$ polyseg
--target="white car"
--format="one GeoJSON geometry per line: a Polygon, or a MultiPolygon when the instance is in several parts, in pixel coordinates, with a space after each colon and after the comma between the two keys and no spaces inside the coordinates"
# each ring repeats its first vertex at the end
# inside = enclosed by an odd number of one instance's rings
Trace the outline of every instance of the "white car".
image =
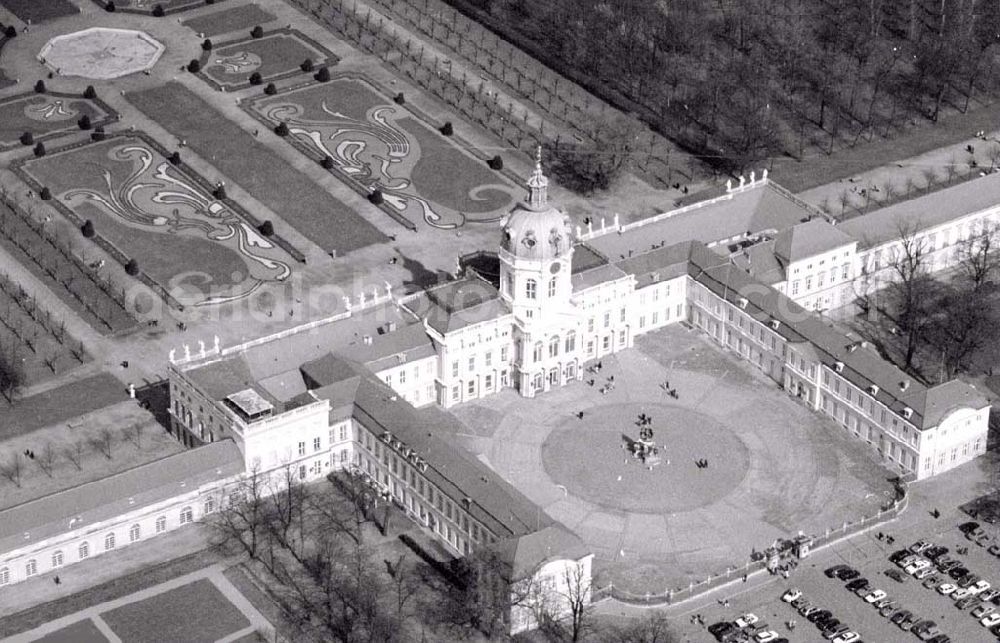
{"type": "Polygon", "coordinates": [[[790,589],[783,594],[782,599],[785,603],[790,603],[796,600],[802,596],[801,590],[793,588],[794,589],[790,589]]]}
{"type": "Polygon", "coordinates": [[[973,595],[969,588],[957,588],[950,596],[953,600],[958,601],[973,595]]]}
{"type": "Polygon", "coordinates": [[[899,568],[904,568],[911,564],[915,561],[920,560],[919,555],[911,554],[906,556],[900,560],[896,563],[899,568]]]}
{"type": "Polygon", "coordinates": [[[769,643],[778,639],[780,635],[775,631],[769,630],[760,632],[756,635],[755,640],[759,643],[769,643]]]}
{"type": "Polygon", "coordinates": [[[981,625],[987,628],[991,628],[997,625],[1000,625],[1000,614],[995,613],[991,613],[980,620],[981,625]]]}
{"type": "Polygon", "coordinates": [[[987,590],[991,587],[990,583],[984,580],[980,580],[968,588],[972,595],[978,595],[987,590]]]}
{"type": "Polygon", "coordinates": [[[911,563],[904,568],[904,571],[908,574],[913,574],[923,569],[930,567],[931,565],[930,561],[921,558],[911,563]]]}
{"type": "Polygon", "coordinates": [[[914,578],[921,580],[926,578],[935,573],[937,571],[932,567],[928,567],[918,570],[913,573],[914,578]]]}
{"type": "Polygon", "coordinates": [[[879,589],[873,591],[865,596],[864,599],[867,603],[874,603],[883,599],[887,597],[887,593],[883,590],[879,589]]]}
{"type": "Polygon", "coordinates": [[[952,594],[958,589],[957,586],[951,583],[943,583],[936,588],[939,594],[947,596],[952,594]]]}
{"type": "Polygon", "coordinates": [[[833,643],[854,643],[860,640],[860,636],[858,633],[851,631],[847,631],[833,639],[833,643]]]}
{"type": "Polygon", "coordinates": [[[735,624],[738,628],[742,629],[753,625],[757,623],[759,619],[755,614],[751,613],[746,613],[735,620],[735,624]]]}

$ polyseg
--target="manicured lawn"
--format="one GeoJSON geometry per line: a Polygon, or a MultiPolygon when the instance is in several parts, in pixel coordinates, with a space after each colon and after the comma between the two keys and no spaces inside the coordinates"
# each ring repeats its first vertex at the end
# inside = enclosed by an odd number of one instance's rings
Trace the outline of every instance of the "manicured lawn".
{"type": "Polygon", "coordinates": [[[68,0],[0,0],[0,4],[17,16],[21,21],[36,23],[79,13],[80,9],[74,4],[68,0]]]}
{"type": "Polygon", "coordinates": [[[257,235],[233,209],[223,206],[192,176],[167,161],[164,156],[139,137],[120,137],[32,160],[23,169],[42,185],[49,187],[59,204],[71,210],[82,220],[91,220],[97,232],[129,257],[136,259],[145,273],[184,303],[194,303],[214,297],[244,296],[260,281],[283,280],[290,272],[289,259],[285,253],[257,235]],[[252,260],[254,255],[265,261],[252,260]]]}
{"type": "Polygon", "coordinates": [[[78,121],[83,115],[87,115],[94,126],[104,123],[108,116],[107,112],[92,101],[81,98],[71,98],[41,94],[21,94],[0,101],[0,150],[21,146],[19,139],[24,132],[31,132],[36,139],[53,134],[79,131],[78,121]]]}
{"type": "Polygon", "coordinates": [[[102,618],[121,640],[131,643],[160,643],[164,641],[183,641],[187,643],[210,643],[250,625],[245,616],[206,578],[143,600],[129,604],[101,614],[102,618]]]}
{"type": "Polygon", "coordinates": [[[364,195],[377,187],[384,193],[387,205],[411,221],[423,220],[433,227],[454,228],[469,222],[494,222],[506,214],[519,191],[499,173],[490,169],[485,162],[462,149],[456,140],[444,136],[418,118],[406,107],[395,104],[362,79],[341,77],[331,82],[314,85],[275,96],[264,96],[253,102],[253,109],[272,123],[286,121],[294,136],[291,141],[312,158],[332,157],[339,177],[352,183],[364,195]]]}
{"type": "MultiPolygon", "coordinates": [[[[157,5],[160,5],[167,13],[171,13],[204,6],[206,0],[155,0],[155,2],[148,0],[115,0],[117,9],[129,12],[145,14],[151,14],[157,5]]],[[[106,6],[107,0],[93,0],[102,7],[106,6]]],[[[215,0],[218,2],[224,1],[222,0],[215,0]]]]}
{"type": "Polygon", "coordinates": [[[175,136],[186,141],[189,146],[216,166],[249,193],[326,252],[334,252],[339,256],[369,245],[386,241],[387,237],[372,225],[281,158],[268,147],[221,114],[195,94],[179,83],[169,83],[163,86],[128,94],[128,100],[175,136]]]}
{"type": "Polygon", "coordinates": [[[56,423],[60,423],[90,412],[129,399],[124,386],[119,380],[107,373],[101,373],[31,397],[16,400],[12,407],[4,400],[0,402],[0,441],[4,441],[56,423]]]}
{"type": "Polygon", "coordinates": [[[101,633],[92,620],[88,618],[77,622],[49,634],[41,638],[36,639],[34,643],[106,643],[108,639],[101,633]]]}
{"type": "Polygon", "coordinates": [[[306,59],[311,59],[317,68],[322,65],[336,63],[336,59],[328,52],[309,44],[295,32],[276,32],[259,39],[246,39],[230,44],[219,46],[207,55],[207,59],[204,64],[204,73],[220,85],[231,88],[247,84],[252,73],[259,73],[265,82],[291,74],[303,73],[300,66],[306,59]]]}
{"type": "Polygon", "coordinates": [[[242,30],[249,30],[256,25],[263,25],[275,19],[273,15],[262,9],[256,4],[247,4],[222,10],[186,20],[182,23],[196,33],[200,33],[207,37],[211,37],[221,34],[242,30]]]}

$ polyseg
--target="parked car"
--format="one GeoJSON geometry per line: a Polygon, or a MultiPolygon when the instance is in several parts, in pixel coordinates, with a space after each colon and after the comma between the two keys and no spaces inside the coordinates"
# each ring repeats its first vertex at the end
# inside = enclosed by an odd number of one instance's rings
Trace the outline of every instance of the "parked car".
{"type": "Polygon", "coordinates": [[[848,568],[838,572],[836,577],[840,580],[845,581],[849,581],[860,577],[860,572],[852,568],[848,568]]]}
{"type": "Polygon", "coordinates": [[[831,567],[825,570],[824,573],[827,577],[832,578],[837,577],[837,573],[845,569],[851,569],[848,565],[843,564],[839,564],[831,567]]]}
{"type": "Polygon", "coordinates": [[[950,643],[950,637],[945,634],[938,634],[928,640],[928,643],[950,643]]]}
{"type": "Polygon", "coordinates": [[[793,588],[786,591],[782,596],[782,601],[787,603],[791,603],[796,600],[802,596],[802,591],[796,588],[793,588]]]}
{"type": "Polygon", "coordinates": [[[850,630],[849,625],[842,623],[838,623],[836,626],[825,628],[822,633],[823,638],[827,640],[831,640],[850,630]]]}
{"type": "Polygon", "coordinates": [[[911,555],[908,549],[902,549],[894,552],[890,554],[888,558],[890,562],[896,563],[906,557],[911,555]]]}
{"type": "Polygon", "coordinates": [[[1000,556],[1000,544],[993,544],[987,549],[988,553],[994,556],[1000,556]]]}
{"type": "Polygon", "coordinates": [[[912,619],[913,615],[909,610],[905,609],[901,609],[895,613],[891,616],[890,620],[893,624],[900,625],[904,620],[908,619],[912,619]]]}
{"type": "Polygon", "coordinates": [[[729,640],[739,630],[733,622],[725,621],[712,624],[708,628],[708,632],[714,636],[720,642],[729,640]]]}
{"type": "Polygon", "coordinates": [[[817,606],[808,606],[798,610],[803,617],[808,619],[809,616],[814,613],[820,611],[821,608],[817,606]]]}
{"type": "Polygon", "coordinates": [[[922,583],[923,587],[930,589],[935,587],[941,583],[942,581],[940,577],[936,575],[932,575],[924,579],[922,583]]]}
{"type": "Polygon", "coordinates": [[[885,598],[886,598],[887,594],[884,590],[877,589],[870,592],[864,596],[864,600],[868,603],[872,604],[885,598]]]}
{"type": "Polygon", "coordinates": [[[879,609],[879,613],[881,617],[887,618],[896,612],[898,608],[894,600],[889,602],[885,604],[879,609]]]}
{"type": "Polygon", "coordinates": [[[980,598],[985,601],[991,601],[998,596],[1000,596],[1000,589],[995,588],[991,588],[986,590],[980,594],[980,598]]]}
{"type": "Polygon", "coordinates": [[[883,573],[887,576],[896,581],[900,583],[904,583],[908,577],[899,570],[894,568],[887,568],[883,573]]]}
{"type": "Polygon", "coordinates": [[[754,639],[759,643],[773,643],[779,638],[779,634],[775,631],[771,630],[765,630],[767,631],[758,632],[754,639]]]}
{"type": "Polygon", "coordinates": [[[964,599],[972,595],[968,588],[962,588],[960,587],[950,594],[951,598],[956,601],[964,599]]]}
{"type": "Polygon", "coordinates": [[[973,609],[972,616],[978,619],[984,618],[986,616],[994,613],[996,609],[993,605],[981,604],[973,609]]]}
{"type": "Polygon", "coordinates": [[[930,567],[932,563],[925,559],[921,558],[914,561],[905,567],[904,570],[907,574],[913,574],[922,569],[930,567]]]}
{"type": "Polygon", "coordinates": [[[859,588],[868,586],[868,580],[864,578],[859,578],[851,581],[846,584],[846,588],[851,591],[855,591],[859,588]]]}
{"type": "Polygon", "coordinates": [[[915,554],[919,554],[934,546],[935,545],[931,542],[923,540],[919,540],[909,547],[909,551],[915,554]]]}
{"type": "Polygon", "coordinates": [[[937,545],[923,552],[923,556],[931,560],[936,560],[941,557],[945,555],[950,551],[948,547],[937,545]]]}
{"type": "Polygon", "coordinates": [[[976,596],[972,595],[967,597],[960,600],[956,601],[956,608],[961,610],[965,610],[979,605],[983,602],[976,596]]]}
{"type": "Polygon", "coordinates": [[[987,615],[980,620],[980,624],[985,627],[990,628],[1000,625],[1000,614],[992,613],[987,615]]]}
{"type": "Polygon", "coordinates": [[[813,623],[817,623],[825,620],[831,617],[832,613],[828,610],[817,610],[806,617],[808,621],[813,623]]]}
{"type": "Polygon", "coordinates": [[[983,532],[983,533],[978,534],[972,538],[973,542],[980,546],[987,547],[994,542],[992,538],[988,533],[983,532]]]}
{"type": "Polygon", "coordinates": [[[954,593],[958,588],[957,586],[951,583],[945,582],[940,585],[936,588],[938,593],[945,596],[948,596],[954,593]]]}
{"type": "Polygon", "coordinates": [[[965,536],[968,540],[974,540],[978,537],[985,536],[986,534],[985,530],[978,526],[974,528],[970,529],[963,532],[965,536]]]}
{"type": "Polygon", "coordinates": [[[809,602],[804,595],[799,597],[799,598],[795,599],[791,602],[791,606],[796,609],[800,608],[803,605],[809,602]]]}
{"type": "Polygon", "coordinates": [[[741,616],[734,621],[737,628],[742,629],[753,625],[759,622],[759,618],[755,614],[751,613],[746,613],[741,616]]]}
{"type": "Polygon", "coordinates": [[[948,572],[949,576],[956,580],[960,579],[964,577],[970,573],[968,569],[964,567],[960,566],[952,569],[948,572]]]}
{"type": "Polygon", "coordinates": [[[848,631],[839,635],[833,639],[833,643],[857,643],[860,639],[860,635],[853,631],[848,631]]]}
{"type": "Polygon", "coordinates": [[[957,581],[956,584],[961,588],[970,588],[981,580],[981,577],[974,574],[968,574],[957,581]]]}
{"type": "Polygon", "coordinates": [[[835,629],[839,626],[844,625],[844,630],[849,629],[846,624],[842,624],[840,620],[833,616],[821,622],[816,623],[822,633],[826,633],[835,629]]]}
{"type": "Polygon", "coordinates": [[[862,597],[872,592],[871,586],[866,582],[864,585],[854,590],[854,592],[857,596],[862,597]]]}
{"type": "Polygon", "coordinates": [[[952,570],[960,566],[961,566],[961,562],[957,560],[949,560],[943,563],[940,558],[937,565],[939,571],[943,573],[948,573],[952,570]]]}
{"type": "Polygon", "coordinates": [[[968,588],[976,595],[979,595],[991,588],[991,584],[985,580],[978,580],[968,588]]]}
{"type": "Polygon", "coordinates": [[[920,556],[915,554],[909,554],[895,561],[896,567],[904,568],[916,561],[920,559],[920,556]]]}
{"type": "Polygon", "coordinates": [[[919,580],[921,580],[935,574],[937,570],[932,567],[927,567],[913,573],[913,577],[919,580]]]}
{"type": "Polygon", "coordinates": [[[940,633],[938,630],[936,622],[932,620],[923,620],[913,626],[911,631],[920,639],[926,641],[940,633]]]}

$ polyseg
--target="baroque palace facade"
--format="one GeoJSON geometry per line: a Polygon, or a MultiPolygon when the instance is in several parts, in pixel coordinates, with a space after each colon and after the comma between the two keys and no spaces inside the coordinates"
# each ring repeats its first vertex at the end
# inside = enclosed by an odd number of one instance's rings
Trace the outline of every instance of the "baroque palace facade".
{"type": "MultiPolygon", "coordinates": [[[[583,230],[547,202],[547,180],[539,163],[528,182],[529,197],[509,215],[502,229],[494,273],[484,276],[469,271],[446,284],[400,298],[373,298],[322,324],[227,348],[216,347],[172,360],[169,368],[171,428],[192,449],[134,472],[126,482],[97,481],[108,488],[96,496],[77,489],[0,512],[0,586],[196,521],[225,503],[227,489],[251,471],[263,475],[290,470],[305,483],[343,469],[363,477],[458,557],[477,547],[492,547],[508,561],[512,575],[533,578],[556,590],[577,570],[589,576],[592,557],[581,541],[451,439],[463,428],[444,408],[511,388],[529,398],[582,379],[586,366],[632,346],[637,336],[678,322],[694,327],[754,366],[813,411],[827,415],[878,453],[887,466],[910,480],[927,479],[985,453],[990,401],[973,386],[958,379],[933,386],[919,382],[880,357],[868,344],[839,330],[816,311],[839,308],[878,287],[902,231],[926,241],[936,271],[957,261],[957,244],[996,222],[1000,209],[1000,175],[992,175],[837,225],[769,180],[752,176],[710,198],[632,223],[588,222],[583,230]]],[[[512,630],[531,627],[531,615],[526,612],[511,615],[512,630]]]]}

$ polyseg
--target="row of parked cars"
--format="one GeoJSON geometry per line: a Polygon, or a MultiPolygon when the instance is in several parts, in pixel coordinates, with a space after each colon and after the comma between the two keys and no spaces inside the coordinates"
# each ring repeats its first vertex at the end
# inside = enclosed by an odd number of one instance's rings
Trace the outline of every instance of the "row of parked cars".
{"type": "Polygon", "coordinates": [[[731,621],[720,621],[709,626],[708,631],[721,643],[789,643],[788,639],[781,636],[764,623],[754,613],[746,613],[731,621]]]}
{"type": "Polygon", "coordinates": [[[929,619],[924,619],[910,610],[903,608],[884,590],[875,587],[856,570],[847,565],[841,564],[825,570],[825,575],[845,582],[846,589],[853,592],[878,611],[879,614],[904,631],[910,631],[921,640],[931,643],[950,643],[950,638],[939,630],[937,624],[929,619]]]}
{"type": "Polygon", "coordinates": [[[798,610],[799,614],[817,627],[824,638],[835,643],[862,643],[860,636],[856,631],[851,630],[850,626],[836,618],[830,610],[823,609],[819,606],[813,604],[805,598],[800,590],[793,588],[785,592],[782,596],[782,600],[798,610]]]}
{"type": "MultiPolygon", "coordinates": [[[[905,550],[896,551],[888,558],[906,573],[922,581],[922,585],[952,599],[959,610],[966,610],[994,635],[1000,637],[1000,589],[993,588],[990,583],[972,572],[959,560],[948,555],[948,548],[925,541],[918,541],[905,550]]],[[[987,547],[987,541],[979,536],[979,526],[975,523],[967,523],[959,527],[969,540],[987,547]]]]}

